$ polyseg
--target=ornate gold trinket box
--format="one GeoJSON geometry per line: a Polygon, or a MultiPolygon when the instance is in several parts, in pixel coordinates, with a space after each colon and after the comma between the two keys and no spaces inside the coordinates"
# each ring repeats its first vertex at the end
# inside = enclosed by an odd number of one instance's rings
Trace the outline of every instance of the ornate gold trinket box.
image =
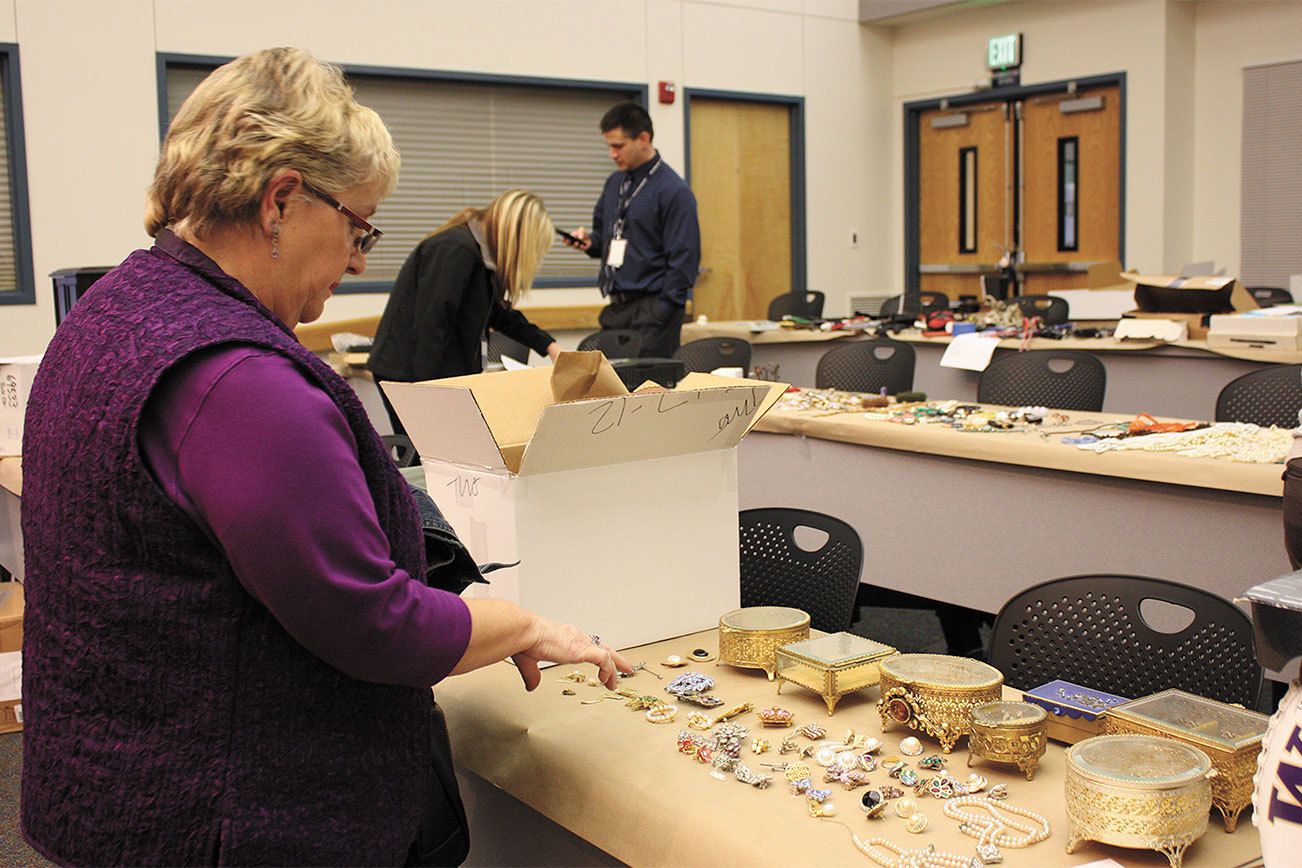
{"type": "Polygon", "coordinates": [[[1269,719],[1265,715],[1178,690],[1171,689],[1110,708],[1105,717],[1105,730],[1110,733],[1136,733],[1166,737],[1192,745],[1207,754],[1217,774],[1211,781],[1213,803],[1222,815],[1225,831],[1234,832],[1240,812],[1251,803],[1255,767],[1269,719]]]}
{"type": "Polygon", "coordinates": [[[972,708],[972,730],[968,741],[969,753],[968,766],[974,757],[994,762],[1015,764],[1025,774],[1028,781],[1032,780],[1039,763],[1047,748],[1047,711],[1031,703],[1015,701],[995,701],[972,708]]]}
{"type": "Polygon", "coordinates": [[[1079,844],[1087,840],[1136,849],[1154,849],[1166,855],[1172,868],[1181,868],[1184,850],[1206,831],[1212,800],[1210,777],[1216,774],[1207,755],[1193,746],[1158,736],[1132,734],[1095,736],[1080,742],[1068,750],[1065,790],[1069,837],[1066,852],[1071,855],[1079,844]]]}
{"type": "Polygon", "coordinates": [[[719,626],[719,662],[739,667],[764,669],[770,681],[775,678],[776,658],[777,647],[808,638],[810,633],[810,615],[798,609],[783,607],[762,606],[735,609],[721,616],[719,626]]]}
{"type": "Polygon", "coordinates": [[[881,696],[878,706],[884,732],[894,722],[922,732],[939,740],[944,752],[950,752],[958,739],[972,731],[972,707],[1002,698],[1003,675],[994,667],[972,659],[933,654],[899,654],[880,661],[881,696]]]}
{"type": "Polygon", "coordinates": [[[780,694],[783,683],[789,682],[819,693],[823,698],[831,716],[841,696],[879,684],[879,662],[897,653],[895,648],[854,634],[840,632],[780,646],[776,653],[776,672],[780,694]]]}

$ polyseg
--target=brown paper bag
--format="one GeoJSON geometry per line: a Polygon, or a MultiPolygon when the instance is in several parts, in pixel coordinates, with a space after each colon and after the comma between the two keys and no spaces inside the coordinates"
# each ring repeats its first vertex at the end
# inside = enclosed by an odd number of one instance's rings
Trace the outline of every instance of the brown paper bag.
{"type": "Polygon", "coordinates": [[[561,352],[554,365],[551,378],[551,385],[554,401],[562,402],[589,399],[615,397],[630,394],[602,353],[598,351],[582,352],[561,352]]]}

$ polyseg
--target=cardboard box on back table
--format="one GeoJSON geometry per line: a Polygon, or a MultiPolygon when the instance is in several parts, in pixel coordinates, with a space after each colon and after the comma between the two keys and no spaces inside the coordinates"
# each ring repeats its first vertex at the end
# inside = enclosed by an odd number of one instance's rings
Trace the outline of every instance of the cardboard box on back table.
{"type": "Polygon", "coordinates": [[[600,353],[563,353],[555,366],[407,384],[382,384],[421,456],[429,492],[478,562],[520,563],[518,567],[492,573],[489,585],[473,585],[465,594],[512,600],[540,614],[598,632],[611,647],[631,647],[717,626],[719,614],[739,606],[738,500],[735,446],[785,390],[786,385],[689,374],[672,390],[628,392],[600,353]]]}
{"type": "Polygon", "coordinates": [[[1188,324],[1188,337],[1195,340],[1208,338],[1207,320],[1210,314],[1254,309],[1258,307],[1256,300],[1236,279],[1227,277],[1193,277],[1185,278],[1168,275],[1142,275],[1126,272],[1120,276],[1133,284],[1136,309],[1125,313],[1123,317],[1146,319],[1167,319],[1188,324]]]}

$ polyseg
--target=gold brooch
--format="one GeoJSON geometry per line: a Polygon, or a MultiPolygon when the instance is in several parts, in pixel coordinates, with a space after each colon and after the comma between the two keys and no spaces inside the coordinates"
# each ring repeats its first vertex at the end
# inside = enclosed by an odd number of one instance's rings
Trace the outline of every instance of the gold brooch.
{"type": "Polygon", "coordinates": [[[789,727],[793,725],[794,713],[786,709],[776,706],[758,711],[757,715],[762,726],[769,727],[789,727]]]}

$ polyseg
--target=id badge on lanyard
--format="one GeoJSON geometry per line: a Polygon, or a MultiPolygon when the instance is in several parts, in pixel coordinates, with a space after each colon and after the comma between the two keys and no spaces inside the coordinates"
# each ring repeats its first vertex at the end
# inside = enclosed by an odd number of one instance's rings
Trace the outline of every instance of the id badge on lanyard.
{"type": "Polygon", "coordinates": [[[620,214],[614,225],[613,237],[610,242],[605,264],[612,269],[618,269],[623,265],[627,251],[628,241],[623,236],[624,216],[629,206],[646,185],[649,180],[658,170],[663,163],[657,155],[656,162],[648,173],[627,198],[620,203],[620,214]]]}
{"type": "Polygon", "coordinates": [[[616,237],[611,240],[606,261],[606,263],[609,267],[617,269],[623,265],[628,242],[626,238],[616,237]]]}

